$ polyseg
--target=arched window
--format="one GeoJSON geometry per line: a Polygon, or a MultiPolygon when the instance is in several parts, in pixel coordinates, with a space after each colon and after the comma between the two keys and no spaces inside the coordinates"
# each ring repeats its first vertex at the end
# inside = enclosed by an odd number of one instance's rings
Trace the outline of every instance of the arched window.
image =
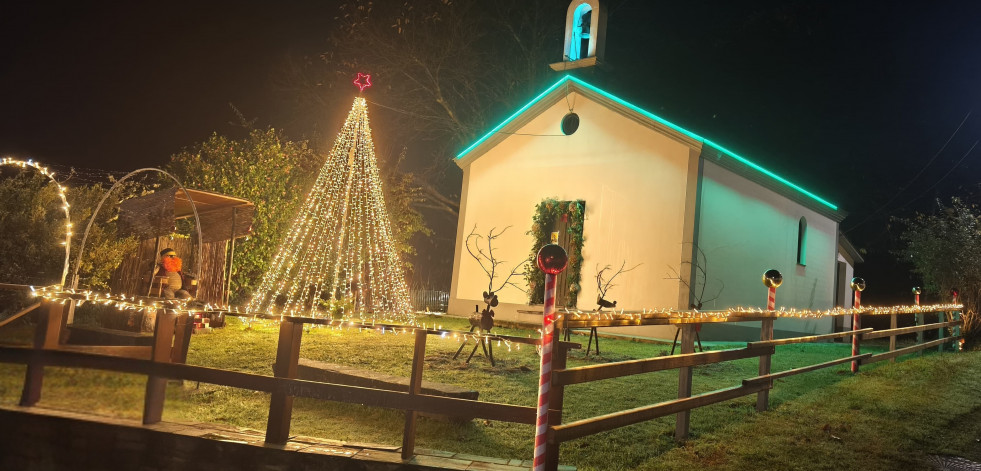
{"type": "Polygon", "coordinates": [[[799,221],[798,234],[797,259],[797,264],[804,266],[806,263],[806,254],[807,232],[807,220],[802,216],[799,221]]]}
{"type": "Polygon", "coordinates": [[[574,61],[588,56],[589,50],[590,34],[590,30],[592,19],[592,7],[587,3],[583,3],[575,9],[573,17],[573,24],[572,39],[570,43],[568,56],[570,61],[574,61]]]}

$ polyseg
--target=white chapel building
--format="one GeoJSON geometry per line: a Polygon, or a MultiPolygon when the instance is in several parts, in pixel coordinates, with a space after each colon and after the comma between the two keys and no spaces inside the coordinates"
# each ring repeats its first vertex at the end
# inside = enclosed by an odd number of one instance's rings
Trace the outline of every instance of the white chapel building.
{"type": "MultiPolygon", "coordinates": [[[[448,313],[460,316],[474,312],[488,286],[488,275],[466,249],[467,237],[472,231],[485,236],[490,229],[509,229],[494,241],[494,256],[503,262],[497,272],[502,277],[534,251],[535,238],[529,234],[538,205],[545,199],[583,203],[581,265],[576,307],[584,311],[597,309],[597,270],[610,265],[607,275],[624,265],[635,269],[619,274],[605,298],[617,301],[616,309],[689,308],[701,302],[701,310],[723,309],[731,306],[764,307],[767,298],[760,275],[771,267],[781,271],[785,280],[777,292],[777,306],[826,310],[850,298],[842,294],[860,257],[838,230],[845,213],[836,205],[693,130],[685,129],[571,74],[563,72],[557,80],[503,122],[458,154],[455,160],[464,173],[448,313]]],[[[564,71],[603,63],[606,13],[598,1],[575,0],[568,7],[564,60],[551,67],[564,71]]],[[[529,294],[511,285],[497,291],[496,319],[541,323],[541,305],[531,305],[529,294]]],[[[832,318],[803,320],[777,319],[775,334],[827,333],[837,329],[832,318]]],[[[705,325],[702,339],[759,339],[759,324],[705,325]]],[[[675,327],[653,326],[612,331],[671,339],[675,327]]],[[[523,289],[530,289],[522,276],[510,280],[523,289]]]]}

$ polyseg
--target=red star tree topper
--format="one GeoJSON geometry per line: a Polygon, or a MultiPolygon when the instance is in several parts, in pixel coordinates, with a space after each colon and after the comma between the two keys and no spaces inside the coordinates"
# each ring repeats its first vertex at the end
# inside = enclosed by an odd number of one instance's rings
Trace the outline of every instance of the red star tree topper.
{"type": "Polygon", "coordinates": [[[371,78],[370,74],[364,74],[359,72],[356,79],[353,82],[359,89],[363,93],[364,89],[369,87],[372,85],[371,78]]]}

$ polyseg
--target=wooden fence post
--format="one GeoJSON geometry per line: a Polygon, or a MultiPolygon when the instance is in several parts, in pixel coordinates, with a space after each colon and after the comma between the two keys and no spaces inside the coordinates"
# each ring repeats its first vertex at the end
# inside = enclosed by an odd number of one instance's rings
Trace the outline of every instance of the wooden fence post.
{"type": "MultiPolygon", "coordinates": [[[[415,345],[411,371],[411,375],[409,381],[408,393],[412,396],[420,394],[423,374],[426,345],[428,334],[427,330],[418,328],[415,332],[415,345]]],[[[416,429],[416,423],[418,412],[414,410],[406,410],[401,456],[403,460],[407,460],[414,455],[414,449],[416,429]]]]}
{"type": "MultiPolygon", "coordinates": [[[[549,426],[562,424],[562,415],[564,395],[564,385],[556,385],[554,380],[556,371],[564,370],[567,365],[568,345],[558,341],[558,335],[554,339],[552,379],[550,381],[549,426]]],[[[560,442],[547,441],[546,443],[545,470],[557,470],[559,461],[560,442]]]]}
{"type": "MultiPolygon", "coordinates": [[[[159,309],[157,313],[154,332],[154,343],[152,347],[151,361],[165,363],[172,362],[174,333],[178,316],[187,314],[179,314],[175,311],[166,309],[159,309]]],[[[148,376],[144,403],[143,424],[153,424],[161,421],[165,397],[167,378],[148,376]]]]}
{"type": "MultiPolygon", "coordinates": [[[[923,313],[919,313],[915,315],[915,322],[917,326],[925,325],[925,317],[923,313]]],[[[924,331],[922,330],[916,333],[916,343],[921,345],[924,341],[924,331]]],[[[924,352],[922,349],[917,352],[917,356],[922,356],[924,352]]]]}
{"type": "MultiPolygon", "coordinates": [[[[898,329],[898,323],[897,314],[890,314],[890,329],[898,329]]],[[[896,349],[896,337],[895,333],[889,337],[889,351],[891,352],[896,349]]],[[[897,360],[894,356],[890,361],[894,363],[897,360]]]]}
{"type": "MultiPolygon", "coordinates": [[[[951,311],[951,321],[961,321],[961,311],[951,311]]],[[[953,336],[960,337],[961,333],[961,325],[957,325],[953,327],[952,332],[953,336]]],[[[954,351],[960,351],[959,345],[955,344],[954,351]]],[[[954,342],[959,342],[958,340],[954,342]]]]}
{"type": "MultiPolygon", "coordinates": [[[[852,357],[856,356],[860,354],[860,335],[856,333],[852,335],[852,357]]],[[[852,327],[852,332],[860,330],[861,315],[857,312],[853,314],[852,327]]],[[[851,361],[851,372],[856,373],[859,371],[860,363],[856,360],[851,361]]]]}
{"type": "MultiPolygon", "coordinates": [[[[760,340],[763,341],[773,340],[774,318],[766,318],[761,321],[761,331],[760,340]]],[[[760,412],[766,411],[768,408],[769,387],[757,393],[757,399],[756,410],[760,412]]],[[[771,369],[771,355],[766,354],[759,357],[759,376],[769,375],[771,369]]]]}
{"type": "Polygon", "coordinates": [[[75,308],[78,301],[69,298],[66,302],[61,321],[59,331],[59,344],[65,344],[68,342],[70,333],[67,326],[74,323],[75,308]]]}
{"type": "MultiPolygon", "coordinates": [[[[692,387],[693,371],[692,367],[681,367],[679,370],[679,376],[678,399],[691,397],[692,387]]],[[[679,442],[686,440],[689,434],[690,416],[690,409],[677,413],[676,418],[676,423],[675,440],[679,442]]],[[[681,338],[681,355],[694,353],[694,324],[683,324],[680,326],[681,338]]]]}
{"type": "MultiPolygon", "coordinates": [[[[946,321],[947,315],[946,317],[947,312],[941,311],[937,313],[938,319],[938,323],[942,323],[946,321]]],[[[946,327],[940,327],[937,332],[938,332],[938,340],[945,338],[945,333],[946,327]]],[[[945,344],[943,343],[939,343],[938,348],[938,352],[943,352],[945,344]]]]}
{"type": "MultiPolygon", "coordinates": [[[[296,378],[300,345],[304,324],[285,319],[280,323],[280,328],[276,362],[274,366],[274,376],[284,378],[296,378]]],[[[272,393],[270,403],[265,442],[273,444],[285,444],[289,437],[293,399],[293,396],[282,393],[272,393]]]]}
{"type": "MultiPolygon", "coordinates": [[[[56,349],[59,344],[66,305],[61,304],[45,299],[38,311],[33,346],[36,352],[48,349],[56,349]]],[[[44,367],[35,354],[27,366],[20,404],[20,406],[33,406],[40,400],[44,371],[44,367]]]]}
{"type": "Polygon", "coordinates": [[[187,313],[178,317],[175,328],[175,338],[174,338],[171,362],[181,364],[186,363],[187,356],[192,333],[193,333],[194,323],[191,313],[187,313]]]}

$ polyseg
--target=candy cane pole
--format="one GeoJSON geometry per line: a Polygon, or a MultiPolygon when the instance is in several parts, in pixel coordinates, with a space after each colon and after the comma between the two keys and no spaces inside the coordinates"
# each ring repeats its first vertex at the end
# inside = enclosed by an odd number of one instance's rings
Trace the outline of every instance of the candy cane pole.
{"type": "MultiPolygon", "coordinates": [[[[860,315],[858,311],[861,307],[860,294],[866,287],[865,281],[862,278],[856,277],[851,280],[851,286],[854,291],[853,311],[853,317],[852,328],[853,332],[859,330],[860,326],[860,315]]],[[[860,351],[858,334],[852,334],[852,356],[858,356],[860,351]]],[[[859,369],[859,363],[853,359],[851,366],[851,372],[856,373],[859,369]]]]}
{"type": "MultiPolygon", "coordinates": [[[[775,311],[775,300],[776,288],[782,284],[782,275],[777,269],[771,269],[764,272],[762,279],[764,286],[768,287],[767,308],[768,311],[775,311]]],[[[761,320],[761,341],[768,341],[773,339],[773,335],[774,317],[766,317],[761,320]]],[[[759,358],[759,376],[765,376],[770,374],[771,366],[771,355],[761,355],[759,358]]],[[[767,410],[768,406],[769,389],[765,389],[757,393],[757,411],[761,412],[767,410]]]]}
{"type": "Polygon", "coordinates": [[[783,280],[782,275],[777,269],[770,269],[765,271],[762,278],[763,283],[768,289],[767,310],[771,311],[775,310],[775,298],[776,288],[780,286],[783,280]]]}
{"type": "Polygon", "coordinates": [[[544,246],[537,254],[537,265],[545,274],[544,305],[542,336],[542,348],[538,402],[534,448],[533,471],[544,471],[546,458],[546,442],[548,426],[548,417],[549,397],[551,382],[552,356],[554,333],[556,275],[564,270],[568,261],[568,257],[564,249],[556,244],[558,233],[552,232],[552,243],[544,246]]]}

